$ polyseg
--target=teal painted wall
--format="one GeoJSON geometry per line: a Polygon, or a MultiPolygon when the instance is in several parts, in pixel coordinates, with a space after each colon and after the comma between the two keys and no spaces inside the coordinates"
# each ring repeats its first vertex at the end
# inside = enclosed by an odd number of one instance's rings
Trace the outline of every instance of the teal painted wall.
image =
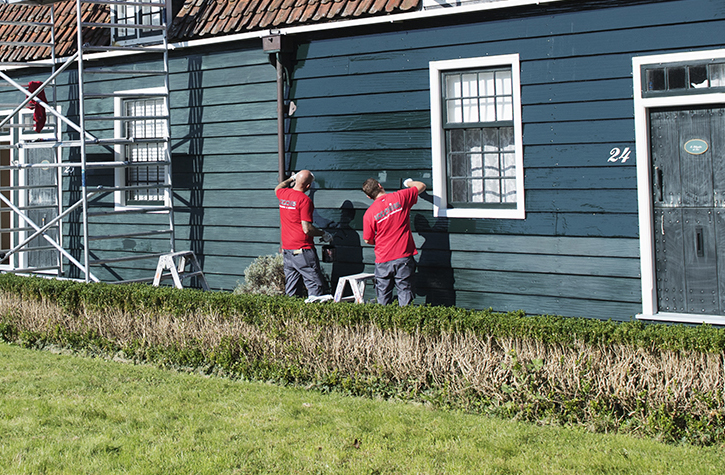
{"type": "MultiPolygon", "coordinates": [[[[512,10],[513,15],[470,14],[458,19],[438,19],[405,31],[403,25],[377,28],[364,34],[336,37],[332,32],[306,38],[299,44],[291,94],[298,108],[291,121],[292,169],[311,168],[319,178],[314,200],[320,214],[334,221],[346,199],[356,208],[353,227],[360,237],[361,217],[369,202],[359,189],[366,177],[383,177],[386,188],[398,189],[401,179],[410,175],[431,185],[429,61],[510,54],[520,54],[526,208],[526,220],[464,219],[434,219],[429,195],[423,196],[412,217],[419,254],[418,302],[543,313],[626,320],[641,310],[641,299],[635,157],[624,164],[607,162],[613,147],[634,149],[632,56],[723,47],[724,9],[711,2],[697,0],[668,2],[578,2],[565,4],[566,10],[548,6],[512,10]]],[[[360,252],[355,239],[337,254],[358,256],[360,252]]],[[[372,250],[361,246],[366,270],[372,269],[372,250]]]]}
{"type": "MultiPolygon", "coordinates": [[[[434,219],[430,193],[422,196],[412,216],[419,263],[417,303],[452,304],[464,307],[625,320],[641,310],[635,157],[624,164],[607,162],[611,148],[634,147],[632,87],[632,56],[724,47],[725,11],[718,2],[699,0],[657,2],[561,2],[561,7],[541,6],[433,20],[429,23],[395,24],[290,37],[297,45],[288,94],[298,108],[286,125],[289,169],[311,168],[318,179],[311,194],[317,209],[316,222],[336,235],[339,262],[322,266],[332,278],[373,268],[373,248],[362,243],[362,215],[370,203],[359,187],[370,175],[383,179],[386,187],[394,189],[409,175],[431,184],[429,61],[518,53],[521,61],[526,220],[434,219]]],[[[212,288],[231,291],[242,278],[244,269],[256,256],[275,253],[279,245],[278,214],[273,189],[277,182],[276,73],[257,40],[199,49],[175,49],[171,58],[171,119],[177,249],[196,251],[212,288]]],[[[165,247],[165,239],[130,241],[99,243],[98,254],[110,257],[165,247]]],[[[90,87],[102,91],[144,87],[146,80],[107,77],[91,81],[90,87]]],[[[137,278],[154,271],[155,261],[144,268],[135,264],[100,273],[102,278],[137,278]]],[[[61,78],[57,91],[59,100],[77,114],[72,73],[61,78]]],[[[134,229],[145,223],[140,219],[111,217],[101,228],[134,229]]],[[[90,114],[108,114],[113,107],[107,99],[90,108],[90,114]]],[[[78,224],[67,227],[68,242],[77,246],[78,224]]],[[[110,175],[99,173],[88,178],[112,183],[110,175]]],[[[98,123],[99,131],[112,124],[98,123]]],[[[68,187],[77,177],[67,176],[68,187]]]]}

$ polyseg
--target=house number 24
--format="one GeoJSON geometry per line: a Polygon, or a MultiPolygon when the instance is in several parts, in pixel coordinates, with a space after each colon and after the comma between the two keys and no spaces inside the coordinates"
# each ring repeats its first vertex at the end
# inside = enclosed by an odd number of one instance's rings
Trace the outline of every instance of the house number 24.
{"type": "Polygon", "coordinates": [[[621,163],[625,163],[630,157],[631,153],[631,149],[628,147],[624,148],[623,150],[617,147],[615,147],[610,150],[610,155],[607,161],[610,162],[617,162],[621,160],[621,163]]]}

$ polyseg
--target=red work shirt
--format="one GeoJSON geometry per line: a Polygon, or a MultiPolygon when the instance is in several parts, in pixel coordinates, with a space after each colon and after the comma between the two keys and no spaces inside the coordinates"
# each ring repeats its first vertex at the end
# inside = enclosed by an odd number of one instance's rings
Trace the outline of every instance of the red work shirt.
{"type": "Polygon", "coordinates": [[[375,247],[375,263],[381,263],[417,254],[410,226],[410,210],[418,199],[418,192],[416,188],[406,188],[395,192],[389,193],[377,198],[364,214],[363,223],[363,239],[367,241],[373,240],[375,247]]]}
{"type": "Polygon", "coordinates": [[[311,199],[304,193],[290,188],[282,188],[275,193],[279,201],[282,247],[287,250],[304,249],[310,249],[314,248],[314,242],[313,237],[304,233],[301,223],[302,221],[313,222],[313,216],[314,206],[311,199]]]}

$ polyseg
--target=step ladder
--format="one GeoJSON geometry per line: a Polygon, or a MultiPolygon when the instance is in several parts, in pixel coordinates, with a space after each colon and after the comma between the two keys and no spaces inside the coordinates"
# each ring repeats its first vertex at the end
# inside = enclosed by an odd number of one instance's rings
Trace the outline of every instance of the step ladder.
{"type": "Polygon", "coordinates": [[[198,277],[203,290],[210,290],[203,272],[193,251],[183,251],[160,255],[153,283],[153,286],[158,287],[164,278],[172,278],[176,288],[183,289],[183,280],[193,277],[198,277]]]}
{"type": "Polygon", "coordinates": [[[356,303],[364,303],[364,294],[367,281],[371,280],[375,277],[375,273],[361,273],[352,275],[340,277],[338,282],[334,297],[334,302],[349,301],[353,301],[356,303]],[[346,284],[349,284],[354,296],[342,297],[346,284]]]}

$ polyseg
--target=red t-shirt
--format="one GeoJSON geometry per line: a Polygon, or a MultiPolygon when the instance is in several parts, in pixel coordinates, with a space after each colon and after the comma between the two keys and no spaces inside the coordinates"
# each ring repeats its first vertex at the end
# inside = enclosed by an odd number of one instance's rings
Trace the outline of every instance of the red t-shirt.
{"type": "Polygon", "coordinates": [[[374,240],[376,258],[375,262],[380,263],[411,256],[417,254],[410,226],[410,210],[418,199],[418,193],[416,188],[406,188],[395,192],[389,193],[377,198],[364,214],[363,223],[363,240],[374,240]]]}
{"type": "Polygon", "coordinates": [[[313,216],[314,206],[311,199],[304,193],[290,188],[282,188],[275,193],[279,201],[282,247],[287,250],[302,249],[310,249],[314,248],[314,242],[313,237],[305,234],[302,228],[301,221],[313,222],[313,216]]]}

